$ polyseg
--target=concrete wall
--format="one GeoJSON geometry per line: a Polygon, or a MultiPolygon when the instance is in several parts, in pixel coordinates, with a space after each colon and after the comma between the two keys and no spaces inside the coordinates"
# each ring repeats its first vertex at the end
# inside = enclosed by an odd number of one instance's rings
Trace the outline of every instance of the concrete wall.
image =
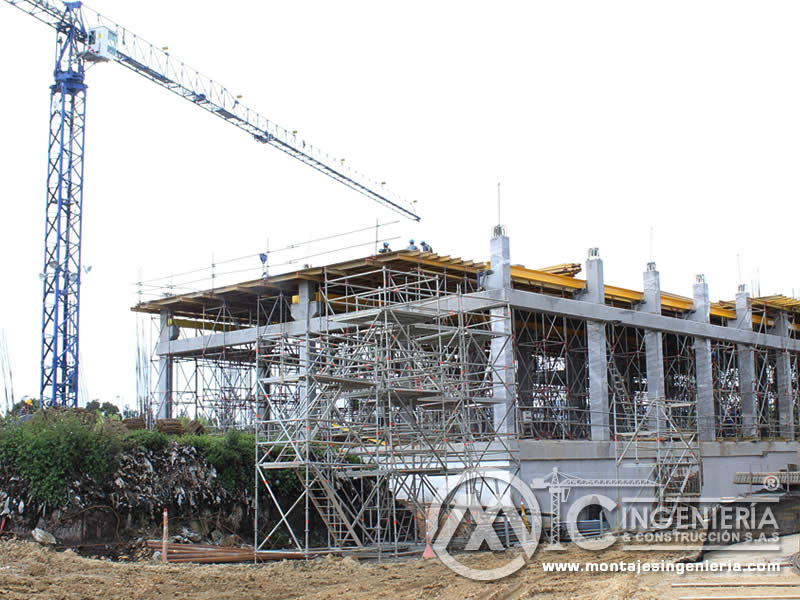
{"type": "Polygon", "coordinates": [[[703,463],[703,496],[732,496],[750,491],[751,486],[731,483],[736,472],[769,472],[787,469],[788,464],[797,464],[797,453],[800,446],[797,442],[776,441],[750,442],[707,442],[702,444],[701,452],[703,463]]]}
{"type": "MultiPolygon", "coordinates": [[[[521,480],[530,485],[534,478],[543,478],[549,476],[555,466],[560,472],[588,479],[636,479],[648,477],[652,463],[643,458],[641,467],[626,459],[618,469],[615,463],[614,442],[521,440],[519,444],[521,464],[521,480]]],[[[751,486],[734,483],[735,472],[768,472],[788,469],[787,465],[797,463],[799,442],[702,442],[703,485],[702,496],[715,498],[732,497],[750,492],[751,486]]],[[[566,502],[562,502],[562,516],[566,514],[573,502],[582,496],[590,494],[603,494],[616,501],[628,497],[653,498],[653,491],[628,488],[587,487],[572,489],[566,502]]],[[[543,514],[551,511],[549,490],[533,490],[543,514]]],[[[609,523],[615,523],[615,515],[606,513],[609,523]]]]}

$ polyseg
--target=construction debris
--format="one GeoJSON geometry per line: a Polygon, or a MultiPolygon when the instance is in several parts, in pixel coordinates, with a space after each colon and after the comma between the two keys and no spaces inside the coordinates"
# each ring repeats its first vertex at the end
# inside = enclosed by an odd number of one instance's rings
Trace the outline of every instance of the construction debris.
{"type": "Polygon", "coordinates": [[[163,453],[153,453],[140,450],[121,455],[113,483],[113,489],[109,495],[113,505],[118,509],[134,510],[147,513],[154,519],[159,516],[162,507],[173,505],[197,508],[205,504],[220,504],[228,500],[228,492],[216,483],[216,469],[205,461],[195,448],[174,444],[163,453]]]}
{"type": "Polygon", "coordinates": [[[192,420],[186,425],[185,429],[185,433],[189,435],[202,435],[206,433],[205,427],[197,420],[192,420]]]}
{"type": "MultiPolygon", "coordinates": [[[[324,553],[280,552],[267,552],[261,551],[256,554],[252,547],[227,547],[212,545],[177,543],[167,543],[167,562],[174,563],[218,563],[253,562],[256,558],[260,561],[277,560],[299,560],[319,557],[324,553]]],[[[147,547],[160,552],[162,545],[161,540],[149,540],[145,543],[147,547]]]]}
{"type": "Polygon", "coordinates": [[[32,537],[39,543],[43,545],[56,545],[56,538],[51,534],[39,528],[35,528],[32,532],[32,537]]]}
{"type": "MultiPolygon", "coordinates": [[[[254,550],[250,548],[231,548],[209,545],[178,543],[167,543],[167,562],[178,563],[188,562],[205,563],[250,562],[254,561],[254,550]]],[[[146,542],[148,548],[160,551],[163,543],[159,540],[150,540],[146,542]]]]}
{"type": "Polygon", "coordinates": [[[133,417],[131,418],[127,418],[122,420],[122,424],[129,430],[141,430],[146,428],[146,423],[144,417],[133,417]]]}
{"type": "Polygon", "coordinates": [[[35,527],[52,532],[63,543],[79,543],[121,534],[124,530],[150,526],[159,521],[164,506],[185,523],[203,523],[197,534],[188,527],[180,531],[186,542],[208,541],[212,532],[221,540],[251,523],[255,498],[244,489],[233,496],[218,480],[217,471],[195,447],[173,443],[160,451],[130,450],[118,455],[116,467],[107,484],[99,484],[87,474],[67,482],[69,505],[64,507],[45,505],[34,500],[26,481],[8,465],[0,464],[0,519],[5,519],[5,529],[25,534],[35,527]]]}
{"type": "Polygon", "coordinates": [[[156,423],[156,427],[159,432],[169,435],[183,435],[184,431],[182,422],[178,419],[159,419],[156,423]]]}

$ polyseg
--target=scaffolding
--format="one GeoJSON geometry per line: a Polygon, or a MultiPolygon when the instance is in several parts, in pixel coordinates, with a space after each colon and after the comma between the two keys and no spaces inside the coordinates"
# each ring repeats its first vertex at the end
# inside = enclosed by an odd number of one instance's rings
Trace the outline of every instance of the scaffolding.
{"type": "Polygon", "coordinates": [[[172,398],[174,417],[200,420],[205,426],[214,430],[226,431],[230,429],[251,430],[255,413],[255,348],[253,344],[212,353],[206,352],[202,356],[180,357],[174,361],[174,374],[172,398]]]}
{"type": "Polygon", "coordinates": [[[612,325],[607,325],[606,330],[608,353],[608,366],[609,404],[612,416],[610,423],[614,437],[638,433],[646,415],[650,409],[647,394],[647,373],[645,357],[646,349],[644,331],[637,328],[612,325]]]}
{"type": "Polygon", "coordinates": [[[584,296],[593,283],[550,272],[509,265],[510,284],[489,276],[489,264],[403,249],[287,274],[276,274],[204,292],[156,300],[140,307],[151,313],[161,354],[139,355],[140,405],[151,416],[167,400],[172,416],[204,419],[214,428],[247,428],[256,431],[256,481],[260,498],[256,537],[258,550],[287,548],[308,553],[315,549],[355,549],[400,552],[422,540],[425,512],[430,503],[454,500],[443,493],[471,469],[519,471],[519,440],[597,442],[598,466],[625,481],[632,468],[660,513],[668,518],[679,505],[698,503],[703,480],[700,440],[791,439],[800,426],[799,353],[768,340],[724,335],[711,337],[687,320],[797,340],[796,305],[783,300],[738,298],[736,303],[714,303],[704,315],[701,300],[661,294],[660,316],[674,319],[677,325],[660,328],[614,310],[638,311],[645,294],[608,285],[596,311],[584,296]]]}
{"type": "Polygon", "coordinates": [[[211,332],[227,332],[256,324],[257,309],[208,298],[198,303],[199,313],[192,321],[176,317],[165,320],[154,318],[141,321],[137,329],[137,407],[139,412],[151,427],[164,411],[164,404],[168,403],[170,417],[200,421],[210,431],[225,431],[233,429],[253,430],[256,396],[256,343],[234,345],[209,349],[202,347],[196,352],[185,355],[176,355],[170,363],[163,362],[155,351],[156,341],[185,339],[211,332]],[[167,394],[159,393],[159,388],[166,377],[169,381],[167,394]]]}
{"type": "Polygon", "coordinates": [[[608,380],[612,411],[612,425],[618,477],[622,466],[638,466],[644,468],[646,479],[654,483],[653,511],[665,522],[670,522],[680,506],[697,504],[702,488],[702,467],[696,418],[696,390],[693,340],[687,336],[669,334],[653,335],[650,341],[661,345],[664,374],[664,389],[648,393],[648,381],[645,355],[647,342],[645,332],[639,329],[612,325],[607,327],[609,338],[608,380]]]}
{"type": "Polygon", "coordinates": [[[266,497],[274,518],[268,522],[257,514],[256,549],[272,548],[275,540],[289,540],[294,550],[308,552],[315,548],[397,551],[424,540],[423,518],[432,501],[439,500],[451,479],[476,468],[518,471],[513,434],[501,433],[514,411],[497,410],[498,405],[514,398],[513,367],[497,360],[511,344],[509,306],[447,291],[442,275],[419,272],[401,272],[386,268],[340,277],[328,272],[306,311],[298,310],[299,322],[282,319],[281,324],[258,338],[258,403],[256,466],[259,494],[266,497]],[[301,484],[301,494],[284,498],[271,472],[292,470],[301,484]],[[308,525],[319,518],[325,526],[326,540],[314,539],[308,525]]]}
{"type": "Polygon", "coordinates": [[[736,350],[735,344],[718,340],[712,340],[711,345],[713,390],[715,407],[716,431],[716,436],[725,439],[744,437],[742,417],[742,408],[736,350]]]}
{"type": "Polygon", "coordinates": [[[588,406],[588,366],[585,322],[556,315],[514,309],[514,338],[518,407],[517,430],[521,438],[542,439],[587,440],[590,435],[590,422],[588,406]]]}

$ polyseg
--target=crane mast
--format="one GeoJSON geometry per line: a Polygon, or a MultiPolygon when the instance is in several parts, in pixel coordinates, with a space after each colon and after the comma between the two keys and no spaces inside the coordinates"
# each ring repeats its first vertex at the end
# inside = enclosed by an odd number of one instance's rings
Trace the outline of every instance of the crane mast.
{"type": "Polygon", "coordinates": [[[387,189],[384,182],[375,181],[345,164],[344,159],[332,156],[246,106],[225,87],[121,26],[77,1],[68,1],[58,5],[45,0],[5,0],[9,3],[51,27],[57,31],[55,78],[51,91],[50,131],[49,137],[44,267],[42,272],[43,294],[41,370],[41,397],[43,405],[77,406],[78,392],[80,290],[81,280],[81,223],[83,199],[83,171],[86,107],[85,67],[87,62],[116,62],[246,132],[259,142],[270,145],[391,210],[416,221],[420,220],[412,205],[387,189]]]}
{"type": "Polygon", "coordinates": [[[86,37],[79,2],[68,2],[57,26],[57,35],[54,82],[51,87],[44,262],[42,273],[43,287],[42,336],[40,391],[43,403],[71,406],[77,406],[79,350],[79,309],[81,273],[81,224],[83,193],[83,157],[85,133],[86,97],[82,40],[86,37]]]}

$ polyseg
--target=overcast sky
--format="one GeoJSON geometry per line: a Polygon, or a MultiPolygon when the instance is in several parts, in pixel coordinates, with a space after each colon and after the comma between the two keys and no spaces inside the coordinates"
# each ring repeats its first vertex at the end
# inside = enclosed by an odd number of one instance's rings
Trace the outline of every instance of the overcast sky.
{"type": "MultiPolygon", "coordinates": [[[[440,253],[485,260],[496,213],[496,184],[502,182],[502,217],[511,239],[512,262],[532,267],[584,261],[588,247],[599,246],[608,282],[641,290],[643,269],[652,256],[661,272],[663,290],[690,296],[695,273],[706,273],[713,299],[732,299],[738,283],[759,280],[762,295],[800,290],[797,245],[800,145],[800,5],[796,2],[673,1],[585,2],[292,2],[95,0],[92,7],[240,94],[246,104],[417,202],[424,221],[395,225],[391,235],[427,240],[440,253]]],[[[82,370],[90,397],[135,403],[136,317],[131,313],[136,281],[195,268],[273,248],[395,219],[388,211],[116,64],[103,64],[89,70],[83,263],[93,266],[82,287],[82,370]]],[[[3,67],[0,101],[0,170],[2,283],[0,328],[7,331],[16,395],[38,394],[44,209],[49,97],[55,36],[50,28],[0,1],[0,51],[3,67]]],[[[367,247],[350,249],[348,256],[364,255],[367,247]]],[[[235,265],[259,268],[256,259],[235,265]]]]}

